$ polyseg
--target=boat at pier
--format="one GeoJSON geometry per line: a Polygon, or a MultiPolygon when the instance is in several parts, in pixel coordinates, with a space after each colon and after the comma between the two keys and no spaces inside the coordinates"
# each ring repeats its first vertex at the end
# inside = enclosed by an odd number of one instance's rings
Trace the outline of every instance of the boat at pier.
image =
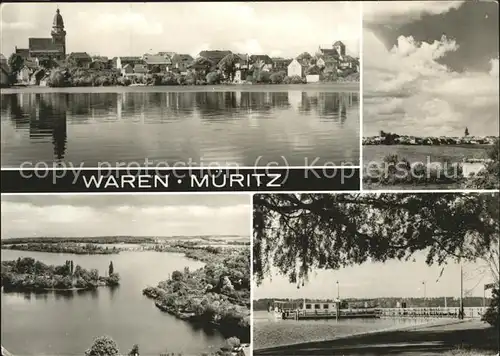
{"type": "Polygon", "coordinates": [[[304,299],[299,302],[295,301],[281,300],[275,300],[269,307],[269,312],[273,314],[274,319],[306,320],[313,319],[344,319],[367,318],[381,318],[381,311],[372,303],[368,302],[361,302],[351,303],[337,299],[333,301],[310,300],[304,299]]]}

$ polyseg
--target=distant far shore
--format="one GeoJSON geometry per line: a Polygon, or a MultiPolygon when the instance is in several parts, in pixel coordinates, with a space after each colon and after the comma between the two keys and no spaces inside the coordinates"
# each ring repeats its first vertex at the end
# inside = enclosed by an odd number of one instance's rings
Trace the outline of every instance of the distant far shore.
{"type": "Polygon", "coordinates": [[[85,87],[62,87],[20,86],[0,89],[0,94],[33,93],[112,93],[135,92],[227,92],[235,91],[248,92],[260,92],[301,91],[342,92],[360,92],[360,82],[329,82],[327,83],[289,84],[229,84],[219,85],[165,86],[107,86],[85,87]]]}
{"type": "Polygon", "coordinates": [[[451,146],[472,145],[493,145],[498,138],[498,136],[465,136],[461,137],[455,136],[418,136],[408,135],[388,134],[384,136],[375,136],[363,137],[362,144],[367,146],[372,145],[397,145],[420,146],[447,145],[451,146]]]}

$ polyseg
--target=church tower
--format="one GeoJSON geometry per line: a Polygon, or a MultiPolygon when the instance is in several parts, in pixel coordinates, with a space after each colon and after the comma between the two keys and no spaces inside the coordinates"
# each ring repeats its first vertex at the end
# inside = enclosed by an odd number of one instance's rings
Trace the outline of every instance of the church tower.
{"type": "Polygon", "coordinates": [[[64,22],[59,9],[57,9],[53,21],[52,31],[51,32],[53,43],[56,44],[62,45],[63,53],[63,60],[66,56],[66,47],[65,42],[66,32],[64,29],[64,22]]]}

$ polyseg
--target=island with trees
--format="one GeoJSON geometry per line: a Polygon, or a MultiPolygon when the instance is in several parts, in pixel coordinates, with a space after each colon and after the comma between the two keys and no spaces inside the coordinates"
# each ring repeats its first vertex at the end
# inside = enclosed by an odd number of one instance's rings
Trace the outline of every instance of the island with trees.
{"type": "Polygon", "coordinates": [[[117,287],[120,282],[120,275],[116,273],[112,262],[110,262],[107,276],[100,276],[97,269],[87,270],[78,265],[75,266],[73,260],[68,260],[62,265],[48,265],[40,261],[29,257],[1,262],[1,285],[6,292],[37,292],[53,290],[59,291],[80,290],[94,290],[101,286],[117,287]]]}
{"type": "Polygon", "coordinates": [[[160,282],[156,287],[148,287],[143,290],[143,294],[155,301],[155,305],[161,310],[172,314],[181,319],[196,323],[200,323],[213,326],[227,336],[235,336],[245,341],[249,341],[250,337],[250,253],[248,249],[242,249],[229,252],[214,254],[204,253],[211,256],[203,260],[210,261],[202,268],[192,271],[186,268],[182,271],[174,271],[168,279],[160,282]]]}

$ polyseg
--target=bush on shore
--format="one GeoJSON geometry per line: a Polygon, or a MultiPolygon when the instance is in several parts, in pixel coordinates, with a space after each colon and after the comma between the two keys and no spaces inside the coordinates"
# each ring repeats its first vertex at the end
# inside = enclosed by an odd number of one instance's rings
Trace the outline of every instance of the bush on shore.
{"type": "Polygon", "coordinates": [[[492,294],[493,294],[492,299],[490,305],[482,317],[482,320],[497,328],[497,329],[500,328],[500,290],[497,286],[497,288],[493,289],[492,294]]]}

